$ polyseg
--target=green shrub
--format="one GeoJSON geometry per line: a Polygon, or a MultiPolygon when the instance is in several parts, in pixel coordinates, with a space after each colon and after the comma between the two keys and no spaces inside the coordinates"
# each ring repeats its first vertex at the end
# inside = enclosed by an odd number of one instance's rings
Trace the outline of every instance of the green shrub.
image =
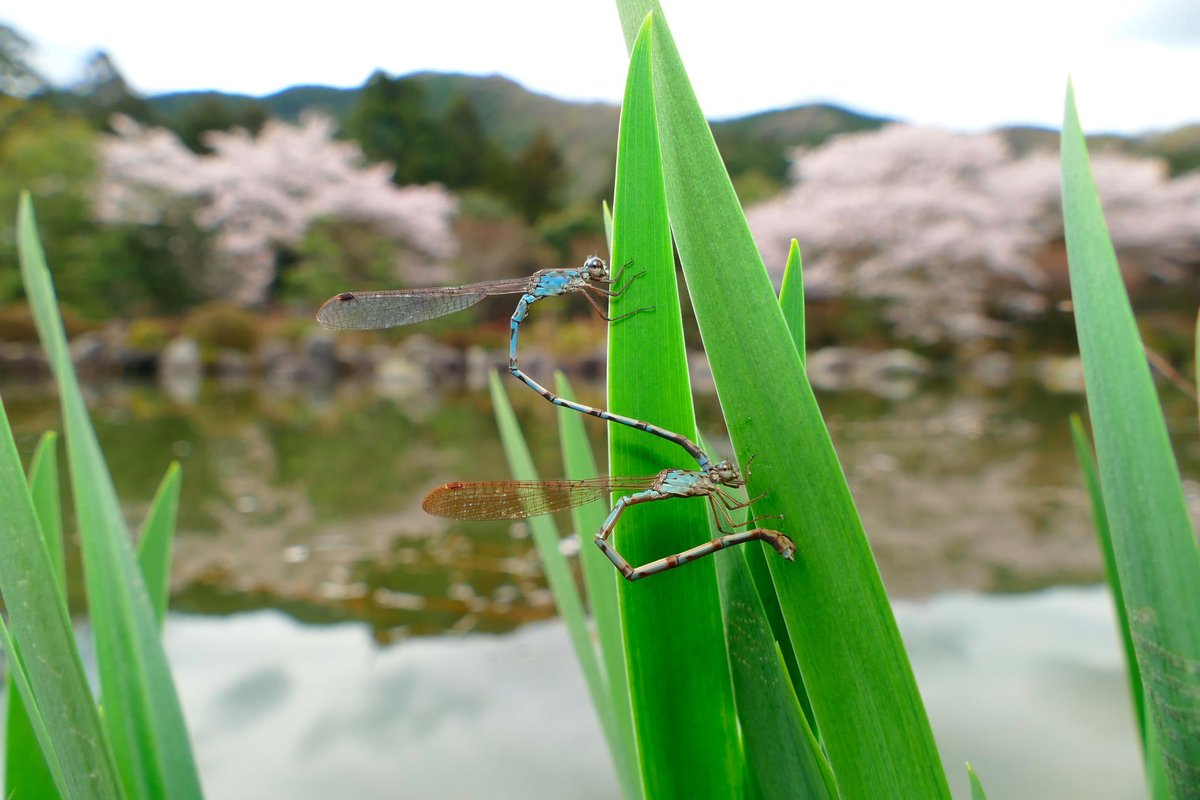
{"type": "Polygon", "coordinates": [[[297,246],[294,253],[294,263],[282,267],[280,273],[282,299],[316,303],[350,287],[361,289],[399,288],[396,265],[400,250],[394,241],[368,224],[349,220],[325,219],[314,224],[297,246]]]}
{"type": "Polygon", "coordinates": [[[172,332],[168,325],[159,320],[151,318],[141,318],[133,321],[126,332],[125,339],[125,345],[133,350],[152,351],[158,351],[165,347],[172,337],[172,332]]]}
{"type": "Polygon", "coordinates": [[[194,339],[205,349],[229,349],[245,352],[251,352],[259,341],[259,320],[254,313],[224,301],[217,301],[199,306],[189,313],[185,319],[182,329],[183,334],[194,339]]]}

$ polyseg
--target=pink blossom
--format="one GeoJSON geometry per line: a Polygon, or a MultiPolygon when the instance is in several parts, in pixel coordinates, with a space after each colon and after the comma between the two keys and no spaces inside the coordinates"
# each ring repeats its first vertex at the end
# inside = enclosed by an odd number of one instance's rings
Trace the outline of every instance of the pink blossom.
{"type": "MultiPolygon", "coordinates": [[[[814,298],[846,295],[882,300],[884,316],[898,334],[929,344],[1003,335],[1007,327],[995,316],[1026,316],[1042,312],[1048,306],[1043,290],[1049,281],[1037,258],[1062,237],[1060,175],[1057,153],[1036,152],[1017,158],[1000,134],[960,134],[924,127],[892,125],[876,132],[837,137],[818,149],[797,152],[793,164],[794,185],[778,197],[750,209],[747,216],[766,261],[778,282],[792,237],[798,239],[805,256],[805,291],[814,298]]],[[[1168,180],[1163,163],[1155,160],[1101,152],[1093,158],[1093,167],[1117,250],[1148,250],[1151,264],[1168,276],[1181,259],[1200,260],[1200,176],[1168,180]]]]}
{"type": "Polygon", "coordinates": [[[442,186],[393,186],[390,165],[367,166],[358,144],[334,139],[334,122],[319,115],[306,115],[297,126],[272,119],[255,137],[242,130],[208,133],[206,140],[212,155],[194,155],[168,130],[141,126],[125,117],[114,119],[115,135],[106,138],[103,148],[103,176],[97,191],[96,212],[100,220],[112,223],[161,224],[187,213],[195,224],[214,235],[215,257],[206,267],[205,283],[214,295],[249,305],[262,302],[275,278],[277,248],[297,243],[315,220],[333,217],[369,223],[401,244],[409,257],[398,262],[398,281],[407,284],[433,283],[445,277],[442,262],[456,252],[457,244],[450,226],[457,202],[442,186]]]}

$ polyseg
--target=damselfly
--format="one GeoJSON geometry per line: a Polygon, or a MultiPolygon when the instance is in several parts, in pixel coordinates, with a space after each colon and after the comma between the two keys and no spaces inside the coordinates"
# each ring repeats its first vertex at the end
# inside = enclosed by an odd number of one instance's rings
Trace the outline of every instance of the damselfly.
{"type": "Polygon", "coordinates": [[[528,297],[525,306],[542,298],[580,291],[601,315],[608,319],[592,294],[605,297],[618,296],[625,290],[610,290],[604,287],[619,283],[624,273],[624,268],[612,279],[606,262],[593,255],[578,269],[553,269],[541,270],[528,277],[495,280],[453,287],[435,287],[363,292],[343,292],[327,300],[318,311],[317,320],[327,328],[349,330],[374,330],[418,323],[460,311],[490,296],[520,294],[528,297]]]}
{"type": "Polygon", "coordinates": [[[344,292],[327,300],[318,311],[317,319],[325,327],[335,329],[370,330],[418,323],[465,309],[487,297],[508,294],[521,294],[511,320],[509,371],[513,376],[556,405],[645,431],[680,445],[696,460],[701,471],[708,471],[712,466],[711,459],[692,441],[681,435],[647,422],[561,398],[544,387],[519,368],[517,354],[519,325],[526,319],[530,305],[544,298],[579,291],[605,320],[616,321],[650,308],[639,308],[616,317],[608,317],[595,298],[620,296],[628,287],[609,289],[605,287],[619,284],[629,264],[624,265],[615,278],[610,278],[610,269],[603,259],[593,255],[578,269],[550,269],[538,271],[528,278],[503,279],[454,287],[437,287],[369,292],[344,292]]]}
{"type": "Polygon", "coordinates": [[[595,537],[595,542],[627,580],[631,581],[674,568],[727,547],[755,540],[767,542],[784,558],[793,561],[796,548],[791,539],[776,530],[757,528],[736,533],[734,529],[753,524],[767,517],[755,517],[741,524],[735,521],[729,512],[748,507],[763,495],[742,502],[726,492],[723,487],[740,488],[746,484],[737,468],[727,461],[721,461],[702,471],[670,469],[645,477],[601,477],[577,480],[452,482],[432,490],[423,501],[423,509],[432,515],[468,520],[519,519],[570,509],[609,496],[615,492],[631,492],[617,500],[595,537]],[[629,506],[677,497],[702,497],[708,500],[723,536],[676,554],[634,568],[612,545],[610,539],[619,518],[629,506]]]}

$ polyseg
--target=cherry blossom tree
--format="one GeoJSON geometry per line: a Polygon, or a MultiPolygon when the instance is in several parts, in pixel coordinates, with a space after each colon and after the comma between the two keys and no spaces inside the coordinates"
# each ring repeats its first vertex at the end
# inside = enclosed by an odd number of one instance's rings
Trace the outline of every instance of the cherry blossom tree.
{"type": "MultiPolygon", "coordinates": [[[[1047,309],[1046,253],[1062,240],[1058,154],[1037,152],[1018,158],[1000,134],[961,134],[925,127],[893,125],[876,132],[837,137],[818,149],[795,153],[792,187],[779,197],[750,209],[747,215],[765,259],[779,280],[791,238],[798,239],[804,252],[806,293],[813,298],[848,296],[881,301],[884,317],[896,334],[928,345],[1003,336],[1008,320],[1040,314],[1047,309]]],[[[1180,263],[1200,264],[1200,176],[1168,180],[1163,162],[1103,152],[1093,157],[1093,167],[1116,245],[1123,253],[1139,249],[1158,277],[1181,277],[1180,263]]]]}
{"type": "Polygon", "coordinates": [[[457,245],[450,225],[457,201],[440,185],[394,187],[388,164],[367,165],[356,143],[334,140],[334,122],[320,115],[306,115],[297,126],[272,119],[255,137],[242,130],[210,133],[206,139],[211,155],[194,155],[173,133],[117,117],[102,149],[102,177],[96,193],[96,213],[103,222],[149,225],[169,224],[185,216],[213,236],[212,256],[207,260],[202,281],[210,294],[248,305],[264,302],[275,279],[278,250],[297,244],[315,220],[340,219],[367,224],[396,241],[403,255],[398,264],[397,284],[434,283],[446,277],[440,263],[454,254],[457,245]]]}

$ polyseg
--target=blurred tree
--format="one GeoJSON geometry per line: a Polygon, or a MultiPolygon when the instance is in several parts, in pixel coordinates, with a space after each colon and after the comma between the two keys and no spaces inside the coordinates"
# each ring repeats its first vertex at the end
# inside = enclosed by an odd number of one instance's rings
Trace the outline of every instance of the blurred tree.
{"type": "Polygon", "coordinates": [[[1200,124],[1194,123],[1168,131],[1150,134],[1142,138],[1150,154],[1165,158],[1170,168],[1170,175],[1177,176],[1193,171],[1200,171],[1200,124]]]}
{"type": "Polygon", "coordinates": [[[727,125],[713,127],[713,135],[727,170],[735,183],[743,174],[753,174],[755,181],[766,182],[772,187],[770,193],[775,193],[787,185],[789,165],[788,148],[779,141],[727,125]]]}
{"type": "Polygon", "coordinates": [[[219,95],[209,94],[186,108],[175,122],[169,126],[192,152],[203,154],[211,153],[212,149],[205,143],[205,134],[212,131],[225,131],[240,128],[256,135],[271,115],[261,103],[252,102],[235,106],[219,95]]]}
{"type": "Polygon", "coordinates": [[[540,128],[531,141],[517,157],[514,162],[514,173],[509,192],[511,203],[527,222],[533,223],[546,214],[560,207],[559,199],[566,175],[561,154],[546,130],[540,128]]]}
{"type": "Polygon", "coordinates": [[[436,182],[453,189],[481,188],[512,203],[516,198],[515,168],[496,143],[488,137],[477,109],[469,97],[460,93],[451,99],[444,113],[439,116],[430,111],[427,93],[418,81],[410,78],[392,78],[378,71],[368,81],[347,118],[342,134],[357,141],[369,159],[391,163],[395,168],[392,181],[398,185],[436,182]]]}
{"type": "MultiPolygon", "coordinates": [[[[90,246],[96,230],[91,221],[90,192],[96,161],[96,134],[84,121],[59,113],[47,102],[0,97],[0,249],[10,254],[15,246],[16,205],[20,192],[27,189],[32,193],[48,258],[55,268],[75,277],[78,283],[59,287],[65,302],[87,305],[85,293],[78,281],[95,266],[90,246]]],[[[11,301],[21,295],[20,278],[16,270],[0,270],[0,301],[11,301]]]]}
{"type": "Polygon", "coordinates": [[[444,120],[446,149],[451,157],[447,160],[447,168],[443,183],[449,188],[472,187],[482,185],[485,181],[486,164],[490,149],[494,149],[486,137],[480,117],[473,103],[464,94],[457,94],[446,111],[444,120]]]}
{"type": "MultiPolygon", "coordinates": [[[[959,134],[931,128],[895,124],[876,132],[838,137],[819,148],[794,152],[793,186],[778,197],[747,210],[747,219],[766,262],[778,281],[793,236],[803,246],[805,295],[812,300],[865,299],[876,302],[893,333],[921,345],[942,346],[1011,336],[1014,321],[1025,325],[1053,311],[1056,289],[1065,277],[1058,153],[1036,150],[1017,156],[999,133],[959,134]]],[[[1195,283],[1195,270],[1200,264],[1200,174],[1169,180],[1164,161],[1111,153],[1094,153],[1090,164],[1105,205],[1106,219],[1129,285],[1154,282],[1184,290],[1195,283]]]]}
{"type": "Polygon", "coordinates": [[[115,114],[120,114],[141,122],[152,122],[156,116],[150,103],[130,88],[111,57],[105,51],[95,51],[85,64],[84,76],[71,87],[73,92],[84,100],[87,116],[98,127],[111,131],[110,118],[115,114]]]}
{"type": "Polygon", "coordinates": [[[28,57],[32,49],[31,43],[22,35],[10,26],[0,23],[0,95],[21,98],[40,92],[47,87],[47,83],[31,65],[28,57]]]}
{"type": "MultiPolygon", "coordinates": [[[[364,166],[362,152],[354,143],[334,140],[332,120],[308,114],[297,127],[271,119],[255,138],[245,131],[209,132],[210,156],[192,154],[170,130],[143,127],[126,118],[115,118],[118,135],[104,138],[103,179],[95,193],[97,217],[108,223],[176,229],[179,247],[192,253],[190,279],[210,297],[227,298],[245,306],[266,302],[277,285],[281,254],[294,253],[315,220],[338,219],[368,226],[411,257],[392,269],[404,268],[404,278],[430,284],[443,277],[439,262],[453,254],[457,244],[449,223],[457,203],[443,188],[434,186],[395,187],[386,165],[364,166]]],[[[354,238],[348,235],[331,243],[348,242],[354,238]]],[[[389,282],[400,282],[394,273],[389,282]]]]}
{"type": "Polygon", "coordinates": [[[487,135],[477,109],[469,97],[460,93],[452,99],[440,124],[444,131],[446,169],[441,181],[449,188],[455,189],[480,187],[502,196],[511,179],[512,165],[500,148],[487,135]]]}
{"type": "Polygon", "coordinates": [[[603,215],[597,212],[598,203],[577,203],[541,217],[537,226],[537,232],[545,243],[551,247],[560,259],[567,259],[571,257],[575,248],[589,241],[596,242],[595,248],[604,248],[605,234],[603,215]]]}
{"type": "Polygon", "coordinates": [[[362,90],[358,101],[347,116],[344,133],[357,141],[364,154],[373,161],[386,161],[394,165],[393,182],[398,185],[442,181],[447,170],[446,142],[439,125],[428,111],[425,93],[421,86],[414,81],[401,78],[392,79],[385,72],[379,71],[372,75],[362,90]]]}
{"type": "Polygon", "coordinates": [[[338,219],[330,217],[315,221],[295,247],[293,263],[281,267],[279,277],[280,293],[283,298],[317,303],[351,286],[362,289],[381,288],[399,288],[396,267],[399,251],[396,241],[364,221],[338,219]]]}
{"type": "MultiPolygon", "coordinates": [[[[189,278],[188,248],[179,248],[185,233],[179,226],[105,226],[95,220],[93,196],[97,178],[99,135],[82,117],[57,109],[48,99],[22,100],[0,96],[0,249],[10,253],[15,246],[16,203],[21,189],[32,193],[43,243],[55,276],[58,295],[65,304],[88,316],[98,318],[130,313],[176,311],[197,298],[189,278]]],[[[10,302],[23,295],[17,270],[0,270],[0,302],[10,302]]]]}
{"type": "Polygon", "coordinates": [[[109,317],[119,314],[177,314],[204,300],[206,295],[199,280],[205,262],[212,254],[214,236],[198,227],[190,216],[177,214],[169,221],[148,225],[120,224],[100,227],[94,243],[97,263],[103,266],[88,281],[91,291],[102,304],[85,307],[94,315],[109,317]]]}

